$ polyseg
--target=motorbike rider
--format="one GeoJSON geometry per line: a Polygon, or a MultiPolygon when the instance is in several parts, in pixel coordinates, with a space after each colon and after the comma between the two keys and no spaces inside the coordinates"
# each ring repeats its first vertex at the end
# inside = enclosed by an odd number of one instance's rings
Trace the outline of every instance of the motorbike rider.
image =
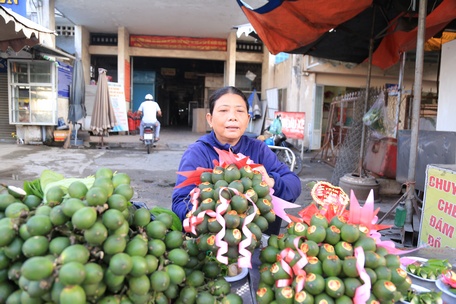
{"type": "Polygon", "coordinates": [[[140,140],[143,141],[144,139],[144,127],[147,125],[154,125],[154,134],[155,142],[159,140],[160,127],[160,123],[157,118],[162,116],[161,110],[157,102],[154,101],[152,94],[147,94],[145,97],[145,101],[142,102],[137,110],[142,117],[140,125],[140,140]]]}

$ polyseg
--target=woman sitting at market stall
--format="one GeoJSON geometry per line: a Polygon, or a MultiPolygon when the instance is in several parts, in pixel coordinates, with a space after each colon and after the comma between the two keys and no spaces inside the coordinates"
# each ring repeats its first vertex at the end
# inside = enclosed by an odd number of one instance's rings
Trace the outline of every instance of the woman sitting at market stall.
{"type": "MultiPolygon", "coordinates": [[[[289,167],[279,161],[275,153],[263,142],[243,135],[248,125],[250,117],[248,110],[249,105],[246,97],[240,90],[232,86],[228,86],[215,91],[209,98],[210,111],[206,116],[208,124],[212,128],[212,132],[201,137],[185,151],[179,166],[179,172],[195,170],[199,167],[204,168],[214,168],[213,160],[218,160],[219,156],[215,148],[247,156],[255,163],[263,165],[253,169],[262,173],[263,179],[274,191],[274,196],[293,203],[301,193],[301,185],[299,177],[290,171],[289,167]]],[[[178,175],[175,188],[172,195],[172,209],[183,221],[192,207],[189,194],[196,185],[191,185],[179,188],[177,186],[186,180],[186,176],[178,175]]],[[[271,224],[265,234],[279,234],[281,224],[281,220],[278,216],[276,221],[271,224]]]]}

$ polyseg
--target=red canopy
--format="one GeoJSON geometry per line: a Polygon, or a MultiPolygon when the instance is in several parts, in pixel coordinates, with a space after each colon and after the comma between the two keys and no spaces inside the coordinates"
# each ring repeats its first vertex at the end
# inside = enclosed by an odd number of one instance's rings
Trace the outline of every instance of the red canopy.
{"type": "Polygon", "coordinates": [[[291,51],[315,41],[322,35],[342,23],[354,17],[371,5],[372,0],[349,0],[343,1],[343,6],[340,0],[303,0],[299,1],[278,1],[270,1],[263,7],[255,10],[251,10],[241,4],[242,9],[257,33],[272,54],[283,52],[291,51]]]}
{"type": "MultiPolygon", "coordinates": [[[[416,48],[417,40],[417,26],[414,29],[408,32],[398,31],[393,32],[392,28],[389,29],[388,34],[381,42],[379,46],[373,55],[372,60],[372,64],[384,69],[388,68],[398,62],[401,53],[407,52],[416,48]]],[[[434,10],[426,17],[426,27],[425,40],[432,38],[437,33],[444,29],[446,25],[456,17],[456,0],[445,0],[434,10]]]]}
{"type": "MultiPolygon", "coordinates": [[[[272,54],[282,52],[311,55],[315,57],[358,63],[365,61],[369,54],[369,40],[371,36],[371,28],[374,27],[374,45],[373,64],[383,69],[390,67],[398,61],[401,53],[416,48],[418,5],[412,8],[410,0],[348,0],[344,1],[336,0],[305,0],[293,1],[271,0],[261,7],[256,9],[248,8],[242,0],[237,0],[240,6],[260,38],[272,54]],[[402,25],[408,22],[409,27],[405,29],[402,25]]],[[[456,18],[456,0],[437,0],[428,5],[426,23],[426,38],[429,38],[445,28],[450,22],[456,18]]]]}

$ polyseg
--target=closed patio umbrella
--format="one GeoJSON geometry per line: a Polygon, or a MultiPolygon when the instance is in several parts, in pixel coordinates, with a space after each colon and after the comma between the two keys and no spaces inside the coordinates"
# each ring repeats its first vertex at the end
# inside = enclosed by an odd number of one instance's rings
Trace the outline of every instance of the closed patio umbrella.
{"type": "Polygon", "coordinates": [[[94,105],[92,113],[90,128],[94,135],[100,136],[100,140],[99,147],[104,147],[103,137],[108,134],[109,130],[113,128],[117,123],[114,111],[112,105],[110,101],[108,87],[107,78],[106,74],[107,70],[103,69],[99,69],[99,75],[98,79],[94,105]]]}
{"type": "Polygon", "coordinates": [[[73,123],[73,129],[75,133],[74,140],[75,146],[77,142],[77,130],[76,125],[78,120],[86,117],[85,96],[85,90],[84,75],[82,63],[80,59],[76,59],[73,67],[72,82],[70,87],[69,96],[69,106],[68,121],[73,123]]]}

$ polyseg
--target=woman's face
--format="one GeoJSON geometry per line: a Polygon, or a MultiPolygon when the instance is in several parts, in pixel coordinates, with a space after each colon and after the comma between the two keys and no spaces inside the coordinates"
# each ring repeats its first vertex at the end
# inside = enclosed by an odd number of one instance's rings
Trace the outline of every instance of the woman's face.
{"type": "Polygon", "coordinates": [[[248,125],[250,117],[244,99],[238,95],[229,93],[222,96],[216,101],[212,115],[209,112],[206,116],[208,124],[212,127],[217,138],[223,145],[227,143],[233,146],[238,142],[240,138],[244,133],[248,125]]]}

